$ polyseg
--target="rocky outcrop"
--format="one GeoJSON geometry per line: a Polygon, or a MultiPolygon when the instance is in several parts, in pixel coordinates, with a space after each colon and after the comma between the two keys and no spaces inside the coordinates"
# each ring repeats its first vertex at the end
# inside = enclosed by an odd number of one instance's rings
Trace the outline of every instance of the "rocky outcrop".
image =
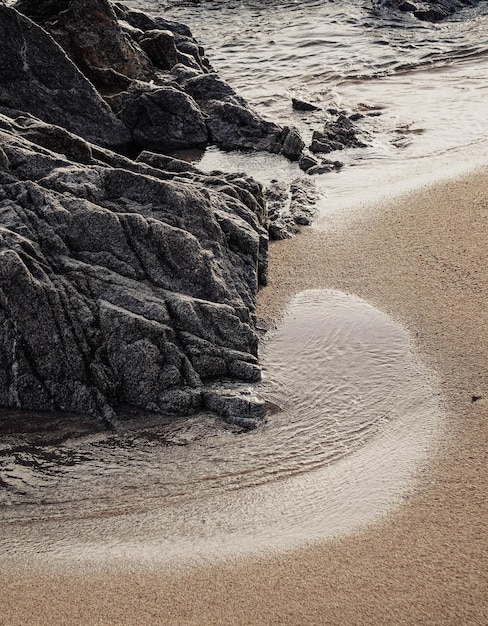
{"type": "Polygon", "coordinates": [[[366,147],[365,143],[359,139],[357,130],[351,118],[341,113],[334,118],[332,118],[325,123],[322,130],[313,132],[311,143],[309,147],[310,151],[314,153],[328,153],[346,148],[351,148],[366,147]]]}
{"type": "Polygon", "coordinates": [[[265,196],[267,204],[269,222],[268,226],[269,236],[271,240],[281,240],[289,238],[299,231],[300,226],[310,225],[317,211],[316,203],[319,197],[319,192],[316,186],[312,181],[302,178],[298,178],[289,185],[277,180],[272,181],[265,192],[265,196]]]}
{"type": "Polygon", "coordinates": [[[394,8],[404,12],[409,12],[419,19],[424,21],[437,22],[442,20],[457,11],[469,6],[474,6],[478,2],[475,0],[425,0],[420,1],[400,0],[382,0],[373,4],[378,8],[386,6],[394,8]]]}
{"type": "Polygon", "coordinates": [[[227,389],[220,395],[213,381],[255,382],[260,377],[254,321],[255,297],[259,282],[265,280],[268,236],[262,224],[265,212],[261,186],[239,175],[206,176],[189,165],[147,152],[136,162],[87,142],[69,132],[25,115],[4,115],[0,114],[0,341],[0,406],[81,412],[113,424],[126,405],[164,414],[186,414],[205,408],[219,410],[226,420],[248,427],[265,412],[262,403],[238,389],[227,389]]]}
{"type": "Polygon", "coordinates": [[[165,86],[159,86],[141,82],[133,82],[127,91],[115,95],[109,98],[109,103],[117,116],[129,130],[133,141],[138,147],[156,150],[173,150],[197,147],[203,147],[207,144],[209,137],[205,118],[193,99],[184,92],[169,85],[165,86]]]}
{"type": "MultiPolygon", "coordinates": [[[[247,102],[213,71],[203,49],[194,39],[186,26],[160,18],[152,18],[138,11],[131,10],[120,3],[112,4],[106,0],[53,0],[40,4],[31,0],[19,0],[15,6],[17,10],[37,23],[42,29],[37,28],[13,9],[2,7],[11,22],[19,24],[19,36],[31,46],[30,33],[35,31],[41,51],[41,63],[46,67],[52,49],[57,48],[54,64],[57,68],[60,51],[53,40],[59,44],[73,63],[64,58],[64,66],[72,71],[74,63],[78,69],[78,83],[85,76],[84,90],[94,92],[106,115],[117,123],[101,100],[102,95],[117,117],[119,130],[124,136],[104,145],[119,145],[129,138],[136,148],[148,148],[165,152],[185,148],[214,144],[224,149],[262,150],[280,154],[297,161],[305,145],[296,129],[281,126],[265,120],[251,110],[247,102]],[[99,90],[97,95],[90,82],[99,90]]],[[[62,116],[46,118],[42,107],[36,108],[38,83],[31,86],[32,97],[28,112],[63,126],[62,116]]],[[[16,98],[14,85],[5,87],[6,95],[0,103],[22,109],[23,94],[16,98]]],[[[70,121],[70,130],[96,142],[92,132],[84,131],[81,123],[76,129],[70,121]]],[[[61,78],[63,85],[72,84],[71,76],[66,73],[61,78]]],[[[48,75],[46,82],[50,91],[57,88],[59,80],[52,86],[48,75]]],[[[84,105],[84,91],[78,97],[78,107],[84,105]]],[[[33,70],[30,63],[25,68],[27,74],[33,70]]],[[[18,44],[12,41],[18,57],[18,44]]]]}
{"type": "Polygon", "coordinates": [[[0,105],[28,112],[33,114],[52,124],[59,125],[91,141],[107,146],[116,146],[128,143],[130,139],[129,132],[116,117],[92,85],[69,59],[63,51],[44,30],[13,9],[0,4],[0,39],[2,43],[0,70],[0,105]]]}

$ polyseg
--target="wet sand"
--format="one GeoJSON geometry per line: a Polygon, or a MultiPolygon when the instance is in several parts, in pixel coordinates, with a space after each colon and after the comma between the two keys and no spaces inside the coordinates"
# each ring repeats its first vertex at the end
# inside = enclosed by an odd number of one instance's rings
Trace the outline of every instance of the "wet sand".
{"type": "Polygon", "coordinates": [[[136,566],[82,570],[34,570],[19,563],[19,569],[0,572],[0,624],[238,624],[336,624],[341,625],[488,624],[488,175],[485,171],[399,199],[350,220],[344,229],[305,230],[297,239],[271,246],[270,285],[259,294],[259,313],[262,325],[273,327],[292,295],[307,288],[329,287],[358,295],[403,324],[410,332],[423,362],[437,372],[449,422],[441,445],[417,488],[397,509],[359,533],[287,552],[165,571],[136,566]]]}

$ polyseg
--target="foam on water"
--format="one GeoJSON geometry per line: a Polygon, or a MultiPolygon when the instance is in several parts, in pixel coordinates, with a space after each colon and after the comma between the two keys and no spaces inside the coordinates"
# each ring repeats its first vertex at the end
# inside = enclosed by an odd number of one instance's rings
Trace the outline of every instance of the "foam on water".
{"type": "MultiPolygon", "coordinates": [[[[367,148],[342,151],[325,156],[343,161],[347,166],[338,174],[332,173],[314,177],[326,195],[319,207],[324,220],[317,226],[326,227],[332,217],[346,216],[352,209],[456,175],[485,162],[488,156],[488,122],[485,112],[488,107],[488,5],[483,3],[458,13],[440,24],[421,22],[409,14],[385,8],[375,12],[371,10],[372,3],[364,0],[349,0],[345,2],[299,1],[214,0],[208,2],[129,0],[127,4],[187,23],[204,46],[216,70],[265,117],[298,127],[307,144],[314,129],[321,130],[328,108],[365,112],[364,105],[371,106],[378,117],[365,116],[357,125],[367,148]],[[308,100],[322,107],[323,111],[303,113],[292,110],[291,97],[308,100]]],[[[221,152],[211,148],[204,155],[200,164],[203,170],[245,171],[266,184],[273,179],[291,180],[302,174],[298,167],[277,156],[221,152]]]]}

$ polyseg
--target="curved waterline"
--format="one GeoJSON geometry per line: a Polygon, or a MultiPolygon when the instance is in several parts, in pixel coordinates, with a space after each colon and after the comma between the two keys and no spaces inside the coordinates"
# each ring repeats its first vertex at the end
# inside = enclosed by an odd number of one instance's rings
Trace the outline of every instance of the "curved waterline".
{"type": "MultiPolygon", "coordinates": [[[[258,392],[283,408],[253,433],[201,438],[182,448],[156,449],[126,493],[118,473],[117,488],[107,495],[110,478],[106,476],[104,514],[93,503],[93,517],[72,515],[60,524],[55,520],[5,528],[4,541],[12,554],[25,556],[36,552],[36,562],[45,559],[52,563],[98,563],[132,559],[160,565],[274,549],[285,549],[307,542],[352,532],[390,510],[412,488],[441,423],[442,413],[433,375],[415,358],[407,331],[360,298],[335,291],[313,290],[301,293],[291,302],[281,326],[263,346],[262,359],[265,375],[258,392]],[[125,515],[123,498],[133,501],[125,515]],[[177,463],[171,475],[164,473],[177,463]],[[119,514],[110,516],[110,506],[119,514]]],[[[129,453],[122,447],[111,460],[112,471],[117,462],[126,473],[125,488],[132,470],[127,464],[134,456],[134,447],[129,453]]],[[[93,500],[101,490],[95,480],[90,494],[93,500]]]]}

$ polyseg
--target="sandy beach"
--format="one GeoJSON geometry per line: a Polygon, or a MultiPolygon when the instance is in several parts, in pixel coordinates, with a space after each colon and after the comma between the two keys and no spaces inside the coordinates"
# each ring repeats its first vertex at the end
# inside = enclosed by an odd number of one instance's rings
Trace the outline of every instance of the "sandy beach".
{"type": "Polygon", "coordinates": [[[304,289],[322,287],[338,289],[361,297],[406,327],[423,362],[437,373],[447,416],[447,427],[441,444],[417,488],[400,507],[357,534],[279,554],[223,562],[169,572],[135,567],[62,574],[56,571],[18,569],[0,572],[0,625],[117,624],[207,624],[379,625],[488,625],[488,239],[488,170],[464,178],[430,187],[361,212],[343,228],[306,229],[297,238],[271,246],[269,286],[260,292],[258,308],[260,324],[272,329],[292,296],[304,289]]]}

